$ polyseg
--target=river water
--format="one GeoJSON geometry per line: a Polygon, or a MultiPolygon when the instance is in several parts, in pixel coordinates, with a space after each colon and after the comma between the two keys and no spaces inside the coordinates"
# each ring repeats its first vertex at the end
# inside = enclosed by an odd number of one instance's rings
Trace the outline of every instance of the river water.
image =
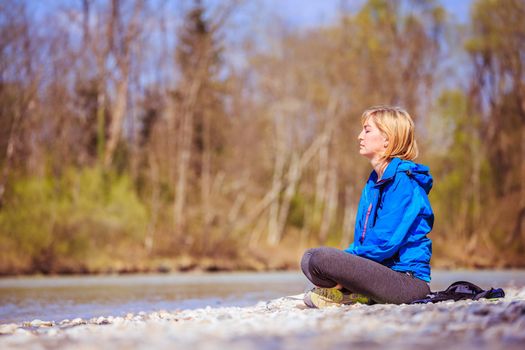
{"type": "MultiPolygon", "coordinates": [[[[300,272],[273,272],[271,273],[234,273],[188,274],[122,275],[98,276],[36,277],[6,278],[0,279],[0,324],[35,320],[60,321],[64,319],[87,318],[102,316],[122,316],[128,313],[147,312],[162,310],[190,309],[211,306],[245,306],[287,295],[299,294],[310,286],[300,272]]],[[[433,271],[431,289],[436,290],[444,289],[454,281],[467,280],[476,284],[483,288],[498,287],[525,287],[525,270],[489,271],[457,271],[433,271]]]]}

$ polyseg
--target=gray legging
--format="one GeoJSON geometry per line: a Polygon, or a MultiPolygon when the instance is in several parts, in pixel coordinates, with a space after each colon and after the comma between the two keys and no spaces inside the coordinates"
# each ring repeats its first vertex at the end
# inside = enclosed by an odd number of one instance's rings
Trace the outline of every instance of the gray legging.
{"type": "Polygon", "coordinates": [[[308,249],[303,256],[301,263],[302,271],[313,284],[319,287],[330,288],[340,284],[347,290],[368,296],[375,302],[399,304],[406,303],[423,298],[431,292],[427,283],[407,273],[397,272],[385,266],[368,259],[351,254],[338,249],[326,247],[308,249]]]}

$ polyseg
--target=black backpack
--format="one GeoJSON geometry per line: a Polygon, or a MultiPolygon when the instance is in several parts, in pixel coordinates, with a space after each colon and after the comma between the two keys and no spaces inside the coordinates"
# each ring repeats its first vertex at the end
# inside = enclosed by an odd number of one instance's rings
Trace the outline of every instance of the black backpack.
{"type": "Polygon", "coordinates": [[[477,300],[481,298],[485,298],[489,299],[494,298],[501,298],[505,296],[503,289],[499,288],[496,289],[492,288],[488,290],[484,290],[470,282],[462,281],[452,283],[445,291],[431,292],[426,298],[413,301],[411,304],[432,303],[449,300],[459,301],[460,300],[477,300]]]}

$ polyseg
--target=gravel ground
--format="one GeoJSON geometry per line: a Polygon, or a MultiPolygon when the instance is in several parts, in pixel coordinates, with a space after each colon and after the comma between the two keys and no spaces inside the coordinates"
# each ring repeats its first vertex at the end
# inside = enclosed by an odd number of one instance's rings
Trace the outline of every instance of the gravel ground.
{"type": "Polygon", "coordinates": [[[525,288],[506,289],[507,297],[494,301],[485,300],[475,301],[445,302],[423,305],[354,305],[321,309],[308,309],[303,306],[300,296],[280,298],[248,307],[225,307],[129,314],[125,317],[100,317],[87,320],[83,319],[65,320],[57,323],[38,320],[16,324],[0,324],[0,349],[7,349],[108,349],[123,348],[146,349],[258,349],[321,349],[338,347],[368,349],[434,349],[438,348],[459,349],[525,349],[525,288]]]}

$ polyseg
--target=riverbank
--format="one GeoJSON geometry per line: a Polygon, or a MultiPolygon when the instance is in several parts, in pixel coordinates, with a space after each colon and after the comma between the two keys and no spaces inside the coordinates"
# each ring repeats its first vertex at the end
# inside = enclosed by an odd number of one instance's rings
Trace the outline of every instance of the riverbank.
{"type": "Polygon", "coordinates": [[[351,347],[379,349],[387,345],[391,349],[432,349],[436,348],[471,349],[522,349],[525,344],[525,288],[506,288],[506,297],[495,301],[484,300],[476,301],[447,302],[423,305],[354,305],[317,310],[305,308],[299,296],[281,298],[245,307],[208,307],[191,310],[180,310],[131,313],[123,317],[100,317],[49,322],[45,320],[34,320],[20,323],[0,325],[0,349],[24,348],[39,349],[57,348],[68,349],[151,348],[164,349],[175,348],[208,349],[222,348],[235,349],[293,349],[351,347]]]}
{"type": "MultiPolygon", "coordinates": [[[[74,276],[41,276],[0,278],[0,324],[21,322],[37,319],[59,322],[64,319],[89,318],[104,316],[124,316],[129,313],[145,312],[150,313],[158,310],[197,309],[210,305],[214,307],[236,306],[241,307],[253,305],[262,300],[271,300],[286,295],[298,294],[308,288],[307,280],[300,271],[283,272],[189,273],[167,274],[141,274],[74,276]]],[[[525,288],[525,270],[434,270],[432,274],[431,290],[443,290],[455,281],[464,280],[470,281],[485,289],[493,287],[512,288],[525,288]]]]}

